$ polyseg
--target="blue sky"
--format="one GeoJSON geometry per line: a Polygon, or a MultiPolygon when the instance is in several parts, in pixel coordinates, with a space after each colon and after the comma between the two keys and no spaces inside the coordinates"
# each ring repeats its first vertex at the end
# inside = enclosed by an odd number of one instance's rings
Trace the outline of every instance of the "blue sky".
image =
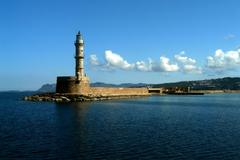
{"type": "Polygon", "coordinates": [[[127,82],[138,83],[142,82],[149,83],[156,83],[215,78],[227,76],[239,76],[240,56],[240,2],[236,0],[153,0],[49,0],[1,0],[0,5],[0,83],[0,90],[35,90],[45,83],[55,83],[57,75],[74,75],[74,43],[75,35],[79,29],[85,38],[85,63],[86,71],[92,82],[121,83],[127,82]]]}

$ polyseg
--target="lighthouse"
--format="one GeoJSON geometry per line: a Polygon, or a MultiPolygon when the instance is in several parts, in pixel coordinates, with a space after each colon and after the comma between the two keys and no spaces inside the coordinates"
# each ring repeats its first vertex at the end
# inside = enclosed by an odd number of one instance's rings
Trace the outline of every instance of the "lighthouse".
{"type": "Polygon", "coordinates": [[[75,60],[76,64],[75,69],[75,74],[77,81],[79,81],[85,77],[84,70],[84,42],[82,36],[80,32],[78,32],[76,36],[75,47],[75,60]]]}
{"type": "Polygon", "coordinates": [[[61,76],[57,77],[57,79],[56,92],[59,93],[84,94],[88,94],[89,92],[89,79],[86,75],[84,71],[84,42],[82,36],[80,32],[78,32],[76,36],[76,39],[74,44],[75,46],[75,76],[61,76]]]}
{"type": "Polygon", "coordinates": [[[82,36],[80,32],[76,33],[76,38],[74,42],[75,48],[75,75],[73,76],[57,76],[56,92],[58,96],[62,94],[64,94],[64,96],[68,95],[74,95],[72,100],[70,101],[81,101],[86,98],[82,98],[84,97],[89,97],[89,99],[87,98],[85,99],[90,100],[96,99],[99,100],[103,98],[101,97],[108,99],[112,96],[114,100],[117,97],[121,98],[125,97],[128,98],[134,96],[149,95],[148,90],[147,88],[120,88],[98,87],[91,87],[90,85],[90,81],[89,77],[87,77],[84,71],[84,41],[82,36]],[[99,99],[97,98],[100,97],[99,99]]]}

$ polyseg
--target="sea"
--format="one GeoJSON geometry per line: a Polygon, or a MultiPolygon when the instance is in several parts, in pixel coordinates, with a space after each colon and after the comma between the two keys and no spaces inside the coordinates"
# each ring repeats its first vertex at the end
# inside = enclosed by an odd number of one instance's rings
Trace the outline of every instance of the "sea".
{"type": "Polygon", "coordinates": [[[21,100],[24,96],[33,94],[30,92],[0,92],[0,159],[38,159],[36,160],[53,159],[106,160],[199,160],[240,160],[240,94],[216,94],[177,96],[172,95],[162,96],[152,96],[140,98],[76,103],[29,102],[21,100]]]}

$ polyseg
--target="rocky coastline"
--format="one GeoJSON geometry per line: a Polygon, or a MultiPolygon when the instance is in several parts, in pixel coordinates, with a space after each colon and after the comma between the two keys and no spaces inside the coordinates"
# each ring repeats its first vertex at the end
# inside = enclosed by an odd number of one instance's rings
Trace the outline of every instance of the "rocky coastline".
{"type": "Polygon", "coordinates": [[[139,97],[148,96],[151,94],[145,94],[131,95],[133,94],[125,95],[114,94],[108,95],[102,95],[104,94],[95,95],[87,94],[89,95],[75,94],[68,94],[50,93],[45,93],[41,94],[37,94],[29,96],[25,96],[23,99],[26,101],[43,102],[60,102],[58,103],[64,102],[62,103],[71,102],[75,102],[94,101],[110,100],[119,99],[136,98],[139,97]]]}

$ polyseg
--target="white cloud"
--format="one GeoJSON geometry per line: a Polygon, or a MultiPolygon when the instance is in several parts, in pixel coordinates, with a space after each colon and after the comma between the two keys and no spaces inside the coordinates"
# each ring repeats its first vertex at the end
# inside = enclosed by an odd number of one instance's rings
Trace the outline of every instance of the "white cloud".
{"type": "Polygon", "coordinates": [[[105,50],[105,59],[107,63],[107,67],[108,66],[112,68],[119,68],[125,70],[130,70],[134,68],[134,64],[130,64],[119,55],[115,53],[114,54],[111,50],[107,50],[106,52],[105,50]]]}
{"type": "Polygon", "coordinates": [[[179,54],[177,54],[174,56],[177,61],[184,64],[195,64],[196,62],[196,60],[188,57],[183,55],[185,55],[185,52],[183,51],[179,54]]]}
{"type": "Polygon", "coordinates": [[[181,53],[177,54],[174,56],[177,62],[180,63],[181,69],[184,73],[193,73],[200,74],[202,73],[202,69],[201,67],[197,67],[196,64],[196,60],[189,57],[185,56],[185,52],[183,50],[181,53]]]}
{"type": "Polygon", "coordinates": [[[96,55],[90,55],[90,64],[92,65],[96,65],[94,66],[100,65],[100,63],[96,55]]]}
{"type": "Polygon", "coordinates": [[[140,71],[151,71],[151,66],[149,65],[150,64],[143,61],[137,61],[135,65],[137,70],[140,71]]]}
{"type": "Polygon", "coordinates": [[[201,74],[202,72],[202,68],[200,67],[198,67],[194,65],[187,65],[189,64],[183,66],[183,71],[186,73],[192,73],[201,74]]]}
{"type": "Polygon", "coordinates": [[[171,64],[169,59],[166,57],[161,56],[159,62],[156,62],[149,58],[148,61],[148,62],[141,61],[137,61],[135,64],[135,66],[136,70],[141,71],[146,71],[151,72],[149,71],[156,72],[175,72],[179,70],[179,68],[177,64],[171,64]]]}
{"type": "Polygon", "coordinates": [[[174,72],[179,70],[179,68],[177,64],[171,64],[169,58],[162,56],[160,58],[160,62],[159,66],[155,66],[157,67],[157,72],[159,68],[159,71],[174,72]]]}
{"type": "Polygon", "coordinates": [[[235,51],[229,51],[225,52],[220,49],[218,49],[217,51],[216,49],[214,56],[208,56],[207,59],[207,67],[211,69],[222,70],[234,68],[235,66],[240,65],[240,49],[239,49],[235,51]]]}

